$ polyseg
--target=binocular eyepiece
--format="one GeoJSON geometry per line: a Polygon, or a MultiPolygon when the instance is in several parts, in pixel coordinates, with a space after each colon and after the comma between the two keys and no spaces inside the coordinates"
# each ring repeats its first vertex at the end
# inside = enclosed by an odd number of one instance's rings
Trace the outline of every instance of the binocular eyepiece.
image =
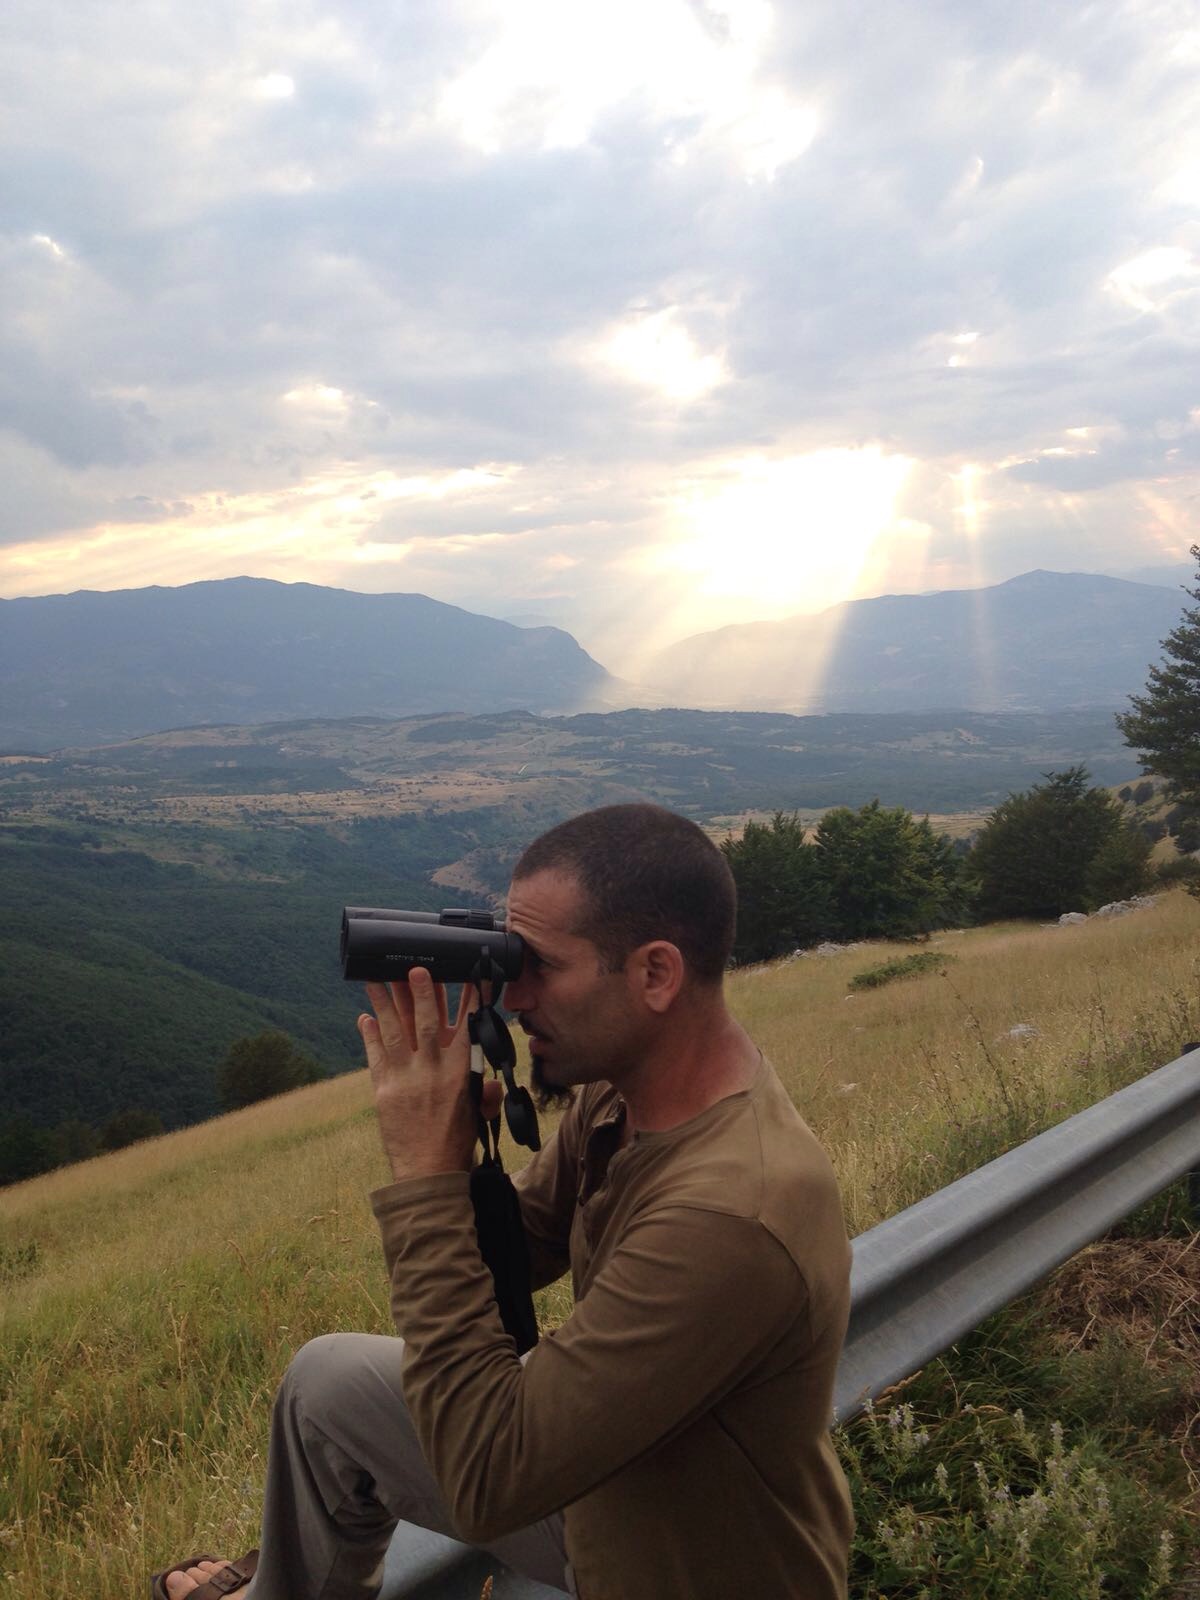
{"type": "Polygon", "coordinates": [[[520,937],[497,928],[491,912],[451,908],[435,913],[368,907],[343,908],[340,951],[344,979],[362,982],[404,981],[413,967],[424,966],[436,983],[493,981],[497,985],[519,977],[525,949],[520,937]]]}

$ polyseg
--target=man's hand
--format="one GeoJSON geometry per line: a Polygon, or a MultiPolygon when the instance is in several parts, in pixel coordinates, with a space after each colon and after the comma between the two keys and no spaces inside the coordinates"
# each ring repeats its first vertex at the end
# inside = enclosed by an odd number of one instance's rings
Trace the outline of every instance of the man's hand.
{"type": "Polygon", "coordinates": [[[426,970],[415,968],[406,982],[367,985],[367,994],[376,1016],[363,1014],[357,1019],[371,1076],[383,1144],[395,1180],[471,1169],[478,1122],[468,1092],[470,1049],[467,1018],[475,1002],[475,992],[464,984],[456,1022],[449,1023],[445,987],[434,984],[426,970]]]}

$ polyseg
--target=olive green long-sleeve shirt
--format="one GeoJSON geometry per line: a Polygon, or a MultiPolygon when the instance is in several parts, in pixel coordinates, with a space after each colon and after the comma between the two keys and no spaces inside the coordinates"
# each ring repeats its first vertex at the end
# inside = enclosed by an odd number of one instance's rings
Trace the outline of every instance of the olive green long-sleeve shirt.
{"type": "Polygon", "coordinates": [[[393,1183],[372,1196],[391,1276],[393,1320],[406,1340],[404,1390],[423,1448],[464,1539],[480,1543],[565,1507],[566,1542],[582,1600],[843,1600],[852,1521],[848,1493],[828,1435],[833,1380],[848,1313],[849,1250],[834,1177],[824,1154],[765,1061],[752,1085],[666,1133],[641,1133],[619,1149],[625,1107],[608,1084],[584,1089],[554,1137],[517,1180],[537,1284],[571,1270],[576,1307],[564,1326],[543,1337],[523,1367],[495,1309],[490,1276],[478,1253],[466,1173],[393,1183]]]}

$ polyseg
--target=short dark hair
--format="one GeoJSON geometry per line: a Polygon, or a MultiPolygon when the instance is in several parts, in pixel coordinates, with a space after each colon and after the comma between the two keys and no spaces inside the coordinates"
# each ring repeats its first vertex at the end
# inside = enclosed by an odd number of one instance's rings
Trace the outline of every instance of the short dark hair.
{"type": "Polygon", "coordinates": [[[632,951],[655,938],[676,944],[695,979],[710,984],[719,981],[727,964],[734,939],[737,890],[724,855],[696,824],[656,804],[635,803],[605,806],[566,820],[533,841],[518,860],[512,877],[518,880],[549,869],[575,876],[587,899],[584,925],[574,930],[594,942],[610,970],[618,970],[632,951]]]}

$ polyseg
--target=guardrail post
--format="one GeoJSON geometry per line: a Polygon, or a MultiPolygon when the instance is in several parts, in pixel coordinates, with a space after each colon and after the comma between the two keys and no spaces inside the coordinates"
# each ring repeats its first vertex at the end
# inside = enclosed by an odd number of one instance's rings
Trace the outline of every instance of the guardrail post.
{"type": "MultiPolygon", "coordinates": [[[[1187,1173],[1187,1198],[1192,1221],[1195,1225],[1200,1225],[1200,1167],[1187,1173]]],[[[1200,1050],[1200,1041],[1187,1042],[1182,1046],[1181,1055],[1186,1055],[1200,1050]]]]}

